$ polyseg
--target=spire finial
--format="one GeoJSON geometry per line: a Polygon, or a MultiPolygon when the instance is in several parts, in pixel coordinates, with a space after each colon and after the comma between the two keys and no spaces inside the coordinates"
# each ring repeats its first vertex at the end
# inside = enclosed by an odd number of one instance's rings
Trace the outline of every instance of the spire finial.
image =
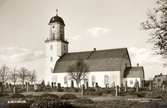
{"type": "Polygon", "coordinates": [[[56,9],[56,16],[58,16],[58,9],[56,9]]]}

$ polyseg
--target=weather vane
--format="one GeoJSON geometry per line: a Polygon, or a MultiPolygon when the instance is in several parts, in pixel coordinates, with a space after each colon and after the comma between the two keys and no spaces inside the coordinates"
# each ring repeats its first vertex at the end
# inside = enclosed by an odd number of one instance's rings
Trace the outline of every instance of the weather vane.
{"type": "Polygon", "coordinates": [[[58,9],[56,9],[56,15],[58,15],[58,9]]]}

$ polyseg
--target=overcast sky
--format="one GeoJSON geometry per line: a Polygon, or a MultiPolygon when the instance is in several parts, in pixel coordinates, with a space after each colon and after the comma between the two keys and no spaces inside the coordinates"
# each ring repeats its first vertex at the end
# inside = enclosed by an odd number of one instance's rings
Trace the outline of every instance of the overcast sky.
{"type": "Polygon", "coordinates": [[[39,74],[44,76],[46,74],[40,74],[44,73],[45,57],[45,46],[44,41],[47,37],[49,33],[49,28],[48,23],[51,17],[56,15],[56,9],[59,8],[59,14],[64,20],[66,25],[65,30],[65,36],[69,43],[69,50],[74,52],[75,51],[82,51],[93,50],[93,48],[102,49],[106,49],[127,47],[128,48],[131,59],[133,65],[139,64],[144,66],[146,79],[148,79],[161,72],[166,74],[167,67],[163,67],[162,63],[164,60],[159,56],[153,54],[152,48],[152,44],[147,42],[150,37],[148,33],[142,30],[141,31],[140,23],[146,19],[146,12],[155,6],[155,0],[0,0],[0,64],[6,64],[12,67],[17,67],[24,66],[30,69],[35,69],[39,74]]]}

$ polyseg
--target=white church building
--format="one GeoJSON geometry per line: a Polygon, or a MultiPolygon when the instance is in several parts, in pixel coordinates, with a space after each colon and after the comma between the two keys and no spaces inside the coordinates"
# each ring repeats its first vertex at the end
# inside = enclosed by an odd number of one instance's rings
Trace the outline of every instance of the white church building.
{"type": "MultiPolygon", "coordinates": [[[[75,63],[79,59],[83,59],[85,63],[89,66],[89,71],[87,75],[86,80],[88,84],[91,88],[97,82],[99,87],[105,87],[107,84],[109,88],[117,85],[120,86],[124,85],[126,81],[127,86],[132,87],[135,85],[136,81],[140,82],[139,83],[140,88],[141,87],[144,80],[144,71],[143,67],[138,65],[139,66],[132,67],[131,62],[127,48],[110,49],[98,50],[95,49],[91,51],[77,52],[68,52],[68,46],[69,42],[65,40],[65,24],[63,19],[57,15],[51,18],[48,24],[50,28],[49,35],[45,41],[46,49],[46,54],[47,58],[46,65],[46,81],[53,82],[57,84],[59,83],[64,87],[70,87],[71,83],[71,78],[67,72],[69,67],[70,66],[75,63]]],[[[76,86],[75,80],[74,82],[74,86],[76,86]]],[[[84,81],[81,82],[84,83],[84,81]]]]}

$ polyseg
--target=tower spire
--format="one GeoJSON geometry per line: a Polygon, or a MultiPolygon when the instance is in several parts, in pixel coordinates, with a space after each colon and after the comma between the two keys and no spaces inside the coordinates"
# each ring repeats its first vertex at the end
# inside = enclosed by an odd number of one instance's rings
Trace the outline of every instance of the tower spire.
{"type": "Polygon", "coordinates": [[[56,9],[56,16],[58,16],[58,9],[56,9]]]}

